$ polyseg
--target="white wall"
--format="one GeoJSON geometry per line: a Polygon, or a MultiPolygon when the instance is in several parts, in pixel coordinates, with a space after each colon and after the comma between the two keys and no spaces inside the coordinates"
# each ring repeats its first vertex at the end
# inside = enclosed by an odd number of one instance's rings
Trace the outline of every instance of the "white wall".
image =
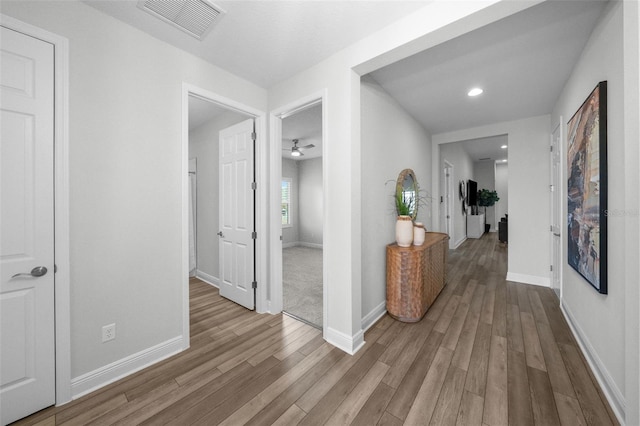
{"type": "MultiPolygon", "coordinates": [[[[433,144],[439,144],[507,134],[508,138],[509,152],[508,160],[510,169],[508,190],[509,212],[508,280],[549,286],[549,199],[548,195],[549,175],[549,153],[550,117],[546,115],[520,120],[500,123],[452,132],[433,135],[433,144]]],[[[435,188],[439,186],[439,177],[435,173],[433,177],[435,188]]]]}
{"type": "Polygon", "coordinates": [[[229,111],[194,129],[189,132],[189,158],[197,158],[197,273],[205,279],[219,279],[219,238],[217,234],[219,227],[219,131],[247,119],[246,116],[229,111]]]}
{"type": "Polygon", "coordinates": [[[80,2],[3,2],[0,7],[3,13],[60,35],[69,39],[69,123],[71,311],[71,373],[75,383],[86,374],[96,372],[100,381],[101,368],[131,356],[179,339],[183,330],[182,229],[182,161],[181,157],[182,83],[187,82],[261,110],[266,110],[266,91],[205,62],[155,39],[80,2]],[[116,323],[117,339],[101,344],[101,326],[116,323]]]}
{"type": "MultiPolygon", "coordinates": [[[[369,78],[363,78],[361,92],[362,118],[362,217],[362,316],[366,328],[368,320],[379,314],[381,304],[383,313],[386,299],[386,245],[395,242],[395,227],[396,215],[393,196],[398,175],[403,169],[409,168],[414,170],[418,182],[424,190],[429,188],[428,180],[431,173],[431,139],[427,131],[388,95],[382,88],[369,78]]],[[[423,206],[419,209],[417,220],[424,222],[427,229],[431,229],[430,206],[423,206]]]]}
{"type": "Polygon", "coordinates": [[[298,162],[294,160],[286,158],[282,158],[282,177],[291,179],[292,186],[291,189],[291,204],[290,208],[291,222],[291,226],[285,227],[282,228],[283,243],[283,247],[295,246],[299,240],[299,228],[300,224],[299,205],[299,177],[298,162]]]}
{"type": "MultiPolygon", "coordinates": [[[[478,184],[478,192],[482,189],[495,190],[495,161],[479,161],[474,163],[474,177],[478,184]]],[[[486,207],[485,224],[490,225],[490,230],[496,230],[495,210],[495,206],[486,207]]],[[[484,211],[485,207],[479,207],[480,212],[484,211]]]]}
{"type": "Polygon", "coordinates": [[[298,165],[299,201],[298,205],[299,211],[299,242],[305,245],[321,248],[323,244],[323,202],[322,173],[322,158],[313,158],[315,159],[302,160],[298,161],[298,165]]]}
{"type": "MultiPolygon", "coordinates": [[[[326,281],[328,290],[327,313],[325,320],[325,339],[349,352],[359,349],[364,342],[362,327],[362,272],[363,268],[362,235],[366,230],[362,225],[361,194],[364,184],[361,180],[361,145],[366,141],[361,135],[360,76],[386,65],[532,6],[535,2],[490,1],[486,2],[431,2],[413,14],[350,46],[308,69],[269,89],[269,105],[272,110],[280,109],[318,93],[326,93],[327,102],[322,105],[328,113],[322,116],[328,130],[324,137],[328,141],[323,153],[325,184],[326,213],[324,235],[326,281]]],[[[429,179],[418,177],[423,183],[429,179]]]]}
{"type": "MultiPolygon", "coordinates": [[[[459,246],[467,237],[466,216],[462,208],[462,201],[459,196],[459,182],[463,181],[467,183],[469,179],[474,180],[473,171],[473,161],[466,151],[462,143],[448,143],[440,146],[440,163],[439,174],[444,168],[444,162],[445,160],[452,164],[454,168],[454,173],[452,180],[454,187],[454,199],[452,217],[453,233],[450,237],[453,243],[453,247],[459,246]]],[[[443,195],[444,189],[444,182],[440,181],[440,194],[443,195]]],[[[444,224],[442,224],[440,229],[444,229],[444,224]]],[[[438,203],[441,198],[437,197],[438,203]]],[[[445,211],[441,208],[441,212],[445,211]]]]}
{"type": "Polygon", "coordinates": [[[495,189],[497,192],[500,199],[498,203],[495,206],[495,211],[496,225],[508,212],[508,163],[495,163],[495,189]]]}
{"type": "MultiPolygon", "coordinates": [[[[608,216],[608,295],[601,295],[573,269],[566,264],[567,254],[567,238],[563,237],[563,258],[562,305],[595,367],[596,373],[605,383],[604,389],[613,400],[614,409],[622,413],[626,403],[637,413],[638,401],[625,399],[625,378],[639,375],[637,351],[634,360],[626,360],[626,327],[637,327],[637,315],[635,324],[625,324],[625,309],[638,310],[637,299],[629,305],[624,302],[635,291],[637,296],[638,277],[637,271],[629,275],[629,265],[638,265],[638,212],[637,163],[638,141],[626,139],[624,126],[625,90],[623,47],[623,2],[614,2],[608,5],[563,90],[553,111],[552,119],[555,123],[562,117],[565,124],[580,106],[599,81],[608,80],[608,210],[614,213],[608,216]]],[[[563,215],[566,215],[567,183],[562,187],[563,215]]],[[[567,176],[566,153],[563,164],[563,174],[567,176]]],[[[563,153],[567,152],[567,143],[565,139],[563,153]]],[[[637,78],[635,84],[637,95],[637,78]]]]}

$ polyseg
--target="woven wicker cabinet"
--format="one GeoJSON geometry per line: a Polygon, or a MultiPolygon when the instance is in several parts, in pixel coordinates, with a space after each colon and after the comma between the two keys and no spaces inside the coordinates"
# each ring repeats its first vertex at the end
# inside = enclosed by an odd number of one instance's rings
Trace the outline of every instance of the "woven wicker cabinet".
{"type": "Polygon", "coordinates": [[[386,252],[387,268],[386,306],[388,312],[393,318],[405,322],[415,322],[420,321],[446,284],[446,265],[448,250],[448,235],[441,233],[428,232],[423,245],[404,248],[394,243],[387,246],[386,252]]]}

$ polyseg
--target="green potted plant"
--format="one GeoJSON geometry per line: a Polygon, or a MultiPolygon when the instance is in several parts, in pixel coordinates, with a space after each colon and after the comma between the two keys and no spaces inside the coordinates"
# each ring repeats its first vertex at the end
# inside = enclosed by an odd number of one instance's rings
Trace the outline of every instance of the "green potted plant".
{"type": "MultiPolygon", "coordinates": [[[[478,205],[484,207],[485,217],[486,222],[486,208],[494,205],[500,198],[495,190],[481,189],[478,193],[478,205]]],[[[488,232],[490,229],[490,224],[485,224],[485,232],[488,232]]]]}

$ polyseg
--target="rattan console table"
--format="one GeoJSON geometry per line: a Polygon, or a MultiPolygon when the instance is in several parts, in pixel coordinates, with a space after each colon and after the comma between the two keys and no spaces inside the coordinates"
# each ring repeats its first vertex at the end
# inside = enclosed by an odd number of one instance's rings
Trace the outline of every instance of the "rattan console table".
{"type": "Polygon", "coordinates": [[[415,322],[420,321],[446,284],[446,267],[449,235],[443,233],[427,232],[423,246],[400,247],[395,243],[387,246],[386,253],[387,269],[386,292],[386,304],[387,312],[395,319],[405,322],[415,322]]]}

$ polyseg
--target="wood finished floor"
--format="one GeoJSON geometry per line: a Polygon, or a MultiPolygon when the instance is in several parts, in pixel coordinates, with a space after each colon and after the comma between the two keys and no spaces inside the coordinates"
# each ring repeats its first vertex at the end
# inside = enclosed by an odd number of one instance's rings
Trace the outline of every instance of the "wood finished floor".
{"type": "Polygon", "coordinates": [[[449,256],[448,284],[421,323],[403,324],[385,316],[365,334],[366,345],[352,357],[324,342],[319,331],[283,315],[258,315],[221,298],[216,289],[196,280],[191,283],[191,349],[64,406],[49,408],[20,421],[19,425],[133,425],[137,424],[204,425],[296,425],[489,425],[602,425],[617,424],[560,311],[556,297],[550,289],[505,281],[507,249],[491,233],[478,240],[469,240],[449,256]]]}

